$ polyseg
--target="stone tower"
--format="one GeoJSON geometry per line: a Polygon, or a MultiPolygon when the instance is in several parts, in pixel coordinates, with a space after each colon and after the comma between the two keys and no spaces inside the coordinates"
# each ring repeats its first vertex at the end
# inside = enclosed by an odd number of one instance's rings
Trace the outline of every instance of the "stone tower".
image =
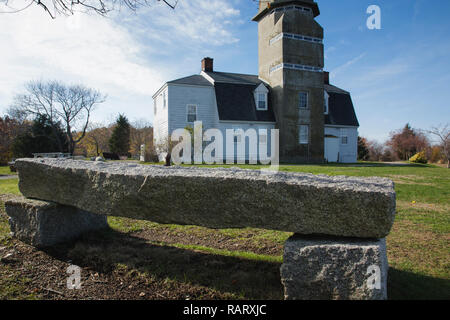
{"type": "Polygon", "coordinates": [[[293,1],[287,0],[269,0],[260,2],[258,14],[252,19],[258,23],[259,45],[259,78],[271,86],[271,99],[280,135],[280,160],[287,162],[323,162],[324,158],[324,79],[323,28],[314,20],[319,14],[318,4],[312,0],[293,1]]]}

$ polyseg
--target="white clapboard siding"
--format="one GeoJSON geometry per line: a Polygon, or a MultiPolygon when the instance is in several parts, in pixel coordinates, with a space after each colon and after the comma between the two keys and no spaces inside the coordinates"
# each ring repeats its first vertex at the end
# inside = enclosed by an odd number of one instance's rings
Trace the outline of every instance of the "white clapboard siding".
{"type": "Polygon", "coordinates": [[[338,137],[339,141],[339,162],[344,163],[357,163],[357,146],[358,128],[349,126],[333,126],[325,125],[325,135],[332,135],[338,137]],[[346,131],[347,139],[347,144],[343,144],[341,134],[343,129],[346,131]]]}
{"type": "Polygon", "coordinates": [[[218,127],[218,113],[216,105],[215,92],[213,87],[208,87],[184,85],[169,85],[169,113],[168,117],[169,131],[172,132],[177,129],[181,128],[185,128],[188,126],[193,127],[193,123],[189,123],[187,120],[187,105],[192,104],[197,106],[197,120],[202,121],[204,130],[218,127]]]}

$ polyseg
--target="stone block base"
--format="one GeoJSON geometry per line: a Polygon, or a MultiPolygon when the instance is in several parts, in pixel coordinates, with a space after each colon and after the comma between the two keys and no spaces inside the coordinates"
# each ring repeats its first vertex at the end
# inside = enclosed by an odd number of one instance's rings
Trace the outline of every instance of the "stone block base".
{"type": "Polygon", "coordinates": [[[387,299],[387,280],[388,266],[385,239],[358,239],[336,238],[324,236],[308,236],[294,235],[286,241],[284,252],[284,259],[281,269],[281,281],[284,286],[285,299],[303,299],[308,300],[337,299],[378,300],[387,299]]]}
{"type": "Polygon", "coordinates": [[[102,215],[93,214],[73,207],[60,205],[55,203],[45,201],[28,199],[20,196],[15,196],[4,199],[6,212],[9,217],[10,228],[13,236],[24,242],[37,247],[43,247],[50,246],[73,239],[88,231],[103,229],[108,227],[106,216],[102,215]]]}

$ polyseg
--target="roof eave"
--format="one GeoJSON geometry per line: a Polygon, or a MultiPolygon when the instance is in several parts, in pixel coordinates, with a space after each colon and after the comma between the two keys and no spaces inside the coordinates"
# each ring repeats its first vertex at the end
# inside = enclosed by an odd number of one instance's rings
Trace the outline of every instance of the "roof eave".
{"type": "Polygon", "coordinates": [[[266,7],[266,8],[258,12],[252,19],[252,21],[256,21],[257,22],[270,11],[276,8],[283,6],[295,4],[303,5],[309,7],[313,10],[314,17],[316,17],[321,14],[317,3],[316,2],[312,3],[299,0],[294,0],[292,1],[276,3],[271,4],[270,7],[266,7]]]}

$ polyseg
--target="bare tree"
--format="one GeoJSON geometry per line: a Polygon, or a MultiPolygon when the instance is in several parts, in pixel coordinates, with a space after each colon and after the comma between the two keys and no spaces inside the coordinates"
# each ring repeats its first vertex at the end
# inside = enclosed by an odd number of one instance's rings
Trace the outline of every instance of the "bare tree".
{"type": "Polygon", "coordinates": [[[118,8],[125,7],[135,12],[139,7],[148,6],[153,3],[161,1],[174,10],[179,0],[29,0],[29,3],[22,7],[18,7],[14,6],[14,0],[0,0],[0,3],[5,3],[3,4],[10,9],[7,11],[0,11],[0,13],[16,13],[25,10],[33,5],[39,6],[49,14],[51,18],[55,18],[58,15],[72,15],[76,12],[94,12],[101,15],[105,15],[118,8]]]}
{"type": "Polygon", "coordinates": [[[381,144],[374,140],[370,140],[372,141],[367,141],[367,146],[369,155],[368,156],[368,160],[371,161],[380,161],[382,157],[384,149],[384,148],[383,144],[381,144]]]}
{"type": "Polygon", "coordinates": [[[450,168],[450,131],[448,122],[446,125],[440,125],[436,127],[432,127],[430,130],[426,130],[427,133],[437,138],[438,138],[439,142],[440,143],[443,151],[444,156],[446,157],[447,163],[447,168],[450,168]]]}
{"type": "Polygon", "coordinates": [[[153,128],[151,124],[144,119],[140,119],[131,123],[130,138],[130,150],[133,155],[141,153],[140,152],[141,145],[145,144],[146,153],[153,152],[153,128]]]}
{"type": "Polygon", "coordinates": [[[43,82],[39,81],[31,81],[25,85],[25,93],[16,95],[13,104],[9,110],[9,114],[21,114],[34,117],[38,115],[46,116],[52,124],[61,123],[65,129],[69,146],[69,152],[73,154],[76,144],[84,138],[89,124],[91,114],[97,104],[104,102],[106,97],[97,91],[80,85],[73,85],[67,86],[56,81],[43,82]],[[78,135],[76,132],[77,128],[79,131],[78,135]]]}

